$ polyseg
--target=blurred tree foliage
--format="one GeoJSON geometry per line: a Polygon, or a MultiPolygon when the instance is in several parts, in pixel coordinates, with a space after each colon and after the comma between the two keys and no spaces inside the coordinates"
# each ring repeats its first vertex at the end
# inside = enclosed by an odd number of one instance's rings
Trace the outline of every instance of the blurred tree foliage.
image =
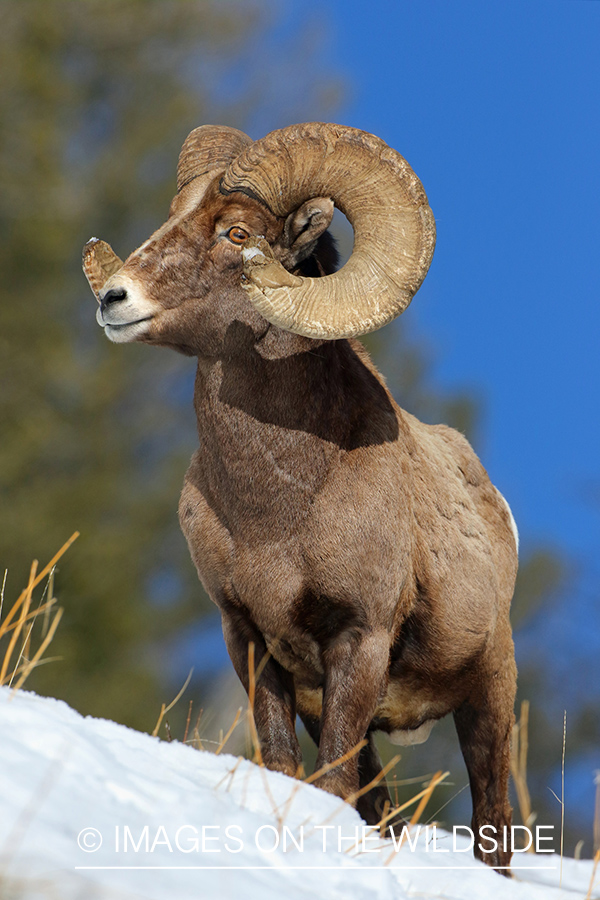
{"type": "MultiPolygon", "coordinates": [[[[176,509],[182,478],[193,446],[195,430],[190,404],[193,364],[188,360],[134,345],[125,352],[103,340],[94,321],[95,303],[81,272],[81,246],[93,234],[104,236],[123,257],[163,221],[174,189],[176,157],[187,132],[200,123],[214,121],[244,128],[260,101],[256,85],[274,78],[260,38],[271,18],[261,3],[182,2],[130,0],[31,0],[0,3],[0,359],[2,436],[0,442],[0,564],[8,569],[7,602],[23,587],[33,556],[45,563],[76,528],[82,536],[58,567],[57,592],[66,612],[52,651],[63,659],[36,672],[27,683],[34,689],[63,698],[82,711],[150,729],[171,688],[155,664],[166,641],[207,607],[178,527],[176,509]],[[243,66],[244,77],[228,84],[228,74],[243,66]]],[[[304,114],[325,113],[323,89],[309,67],[295,66],[296,89],[303,88],[304,114]]],[[[287,63],[308,51],[291,35],[287,63]]]]}

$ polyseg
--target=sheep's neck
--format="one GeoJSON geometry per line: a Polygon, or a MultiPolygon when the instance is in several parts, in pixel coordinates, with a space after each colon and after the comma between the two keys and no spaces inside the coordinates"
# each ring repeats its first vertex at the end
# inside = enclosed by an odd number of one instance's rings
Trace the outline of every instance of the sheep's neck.
{"type": "Polygon", "coordinates": [[[264,506],[265,514],[276,515],[284,522],[287,510],[296,517],[307,508],[341,455],[363,446],[395,440],[398,433],[396,412],[385,389],[347,341],[325,342],[313,350],[265,358],[255,344],[210,361],[200,360],[196,382],[195,400],[200,446],[199,460],[204,472],[206,490],[228,521],[244,516],[244,508],[251,508],[254,521],[264,506]]]}

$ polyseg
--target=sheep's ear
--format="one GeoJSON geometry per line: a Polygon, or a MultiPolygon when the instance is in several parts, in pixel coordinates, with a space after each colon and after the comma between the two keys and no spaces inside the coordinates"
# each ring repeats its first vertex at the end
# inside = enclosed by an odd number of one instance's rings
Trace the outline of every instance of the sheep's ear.
{"type": "Polygon", "coordinates": [[[329,226],[333,217],[334,203],[330,198],[318,197],[305,202],[287,217],[284,229],[284,239],[287,250],[284,263],[288,268],[296,265],[312,253],[318,239],[329,226]]]}
{"type": "Polygon", "coordinates": [[[118,257],[107,243],[96,238],[91,238],[84,247],[82,257],[83,269],[89,284],[97,300],[99,292],[110,277],[118,271],[123,265],[123,261],[118,257]]]}

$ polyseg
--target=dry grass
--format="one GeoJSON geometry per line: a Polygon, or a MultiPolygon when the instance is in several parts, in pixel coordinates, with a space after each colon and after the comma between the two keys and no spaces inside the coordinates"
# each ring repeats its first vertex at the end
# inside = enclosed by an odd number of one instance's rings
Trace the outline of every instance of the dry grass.
{"type": "Polygon", "coordinates": [[[600,859],[600,847],[596,852],[594,858],[594,863],[588,891],[586,896],[586,900],[591,900],[592,896],[592,892],[600,859]]]}
{"type": "MultiPolygon", "coordinates": [[[[510,768],[517,795],[519,809],[523,825],[531,829],[538,815],[532,811],[530,795],[527,783],[528,728],[529,718],[529,701],[524,700],[521,705],[520,716],[513,729],[510,768]]],[[[564,835],[565,813],[564,790],[567,724],[567,715],[565,710],[563,720],[563,733],[561,763],[561,798],[550,789],[561,807],[560,864],[560,883],[562,883],[562,867],[564,855],[564,835]]],[[[588,898],[591,897],[591,891],[600,858],[600,770],[595,775],[596,791],[593,830],[593,850],[594,868],[588,898]]],[[[580,839],[575,848],[574,858],[579,860],[584,841],[580,839]]],[[[533,845],[528,848],[528,852],[535,853],[533,845]]]]}
{"type": "MultiPolygon", "coordinates": [[[[531,829],[537,817],[531,808],[531,801],[527,783],[528,724],[529,720],[529,701],[523,701],[521,705],[520,717],[513,729],[510,768],[517,795],[518,804],[523,824],[531,829]]],[[[562,876],[564,853],[564,836],[565,814],[564,789],[565,771],[567,714],[565,710],[563,722],[563,733],[561,767],[561,797],[557,796],[553,790],[549,789],[560,805],[561,809],[560,855],[560,868],[559,885],[562,885],[562,876]]],[[[533,844],[528,848],[528,852],[535,853],[533,844]]],[[[596,809],[596,818],[600,818],[600,811],[596,809]]],[[[595,836],[597,826],[595,821],[594,830],[595,836]]],[[[597,797],[597,807],[599,802],[597,797]]]]}
{"type": "MultiPolygon", "coordinates": [[[[5,571],[0,597],[0,686],[12,687],[13,694],[21,688],[33,669],[56,658],[43,657],[55,634],[63,613],[54,596],[54,573],[57,562],[79,535],[76,531],[43,569],[38,572],[38,561],[34,560],[31,566],[27,585],[3,617],[7,576],[5,571]],[[34,609],[34,591],[46,577],[49,577],[39,601],[34,609]]],[[[32,890],[41,895],[55,896],[52,884],[43,880],[16,880],[7,878],[5,868],[55,780],[64,760],[59,759],[50,766],[41,785],[21,812],[1,848],[0,861],[0,896],[7,896],[29,896],[32,890]]]]}
{"type": "Polygon", "coordinates": [[[162,704],[158,719],[155,727],[152,733],[153,738],[157,736],[164,717],[176,704],[183,695],[190,682],[193,673],[193,669],[191,669],[182,687],[174,699],[168,705],[162,704]]]}
{"type": "Polygon", "coordinates": [[[2,619],[6,581],[5,573],[0,602],[0,686],[7,685],[16,690],[20,689],[33,669],[52,660],[43,657],[55,634],[63,612],[53,595],[54,571],[58,561],[79,535],[76,531],[44,568],[38,573],[38,560],[33,560],[27,585],[2,619]],[[33,608],[33,596],[35,588],[47,577],[48,581],[37,607],[33,608]],[[40,621],[39,646],[34,651],[34,626],[40,621]]]}
{"type": "MultiPolygon", "coordinates": [[[[63,612],[53,595],[55,565],[79,535],[76,531],[39,573],[38,561],[32,562],[27,585],[3,618],[5,600],[6,572],[0,592],[0,686],[8,685],[15,691],[20,689],[33,669],[52,660],[44,655],[55,634],[63,612]],[[34,605],[34,592],[47,576],[48,580],[36,607],[34,605]]],[[[523,701],[518,722],[514,725],[511,760],[511,771],[523,824],[531,828],[538,815],[533,811],[527,781],[529,702],[523,701]]],[[[240,722],[245,720],[249,726],[254,762],[264,767],[254,716],[256,685],[269,658],[268,652],[255,666],[255,647],[250,643],[248,658],[249,680],[248,707],[244,715],[241,707],[226,733],[221,732],[219,739],[213,752],[219,756],[240,722]]],[[[421,791],[403,803],[386,804],[381,820],[372,828],[383,836],[387,824],[405,810],[417,804],[406,828],[411,829],[419,820],[434,791],[448,776],[448,772],[437,772],[421,791]]],[[[596,791],[594,826],[594,864],[586,900],[590,900],[600,861],[600,771],[595,777],[596,791]]],[[[301,769],[297,774],[298,782],[309,784],[358,753],[367,742],[362,740],[346,754],[306,777],[301,769]]],[[[190,700],[183,741],[204,749],[199,729],[201,709],[192,732],[192,738],[188,738],[192,716],[192,704],[190,700]]],[[[349,799],[352,804],[387,776],[399,761],[401,756],[395,756],[372,781],[349,799]]],[[[156,737],[166,715],[182,697],[191,679],[191,672],[172,703],[162,705],[157,723],[152,733],[156,737]]],[[[566,732],[566,712],[563,733],[562,774],[563,783],[562,798],[556,798],[561,804],[561,866],[562,870],[564,815],[564,775],[566,732]]],[[[270,798],[281,826],[299,788],[298,783],[280,812],[270,798]]],[[[241,758],[227,776],[232,781],[241,758]]],[[[396,851],[385,864],[396,856],[396,851]]]]}
{"type": "MultiPolygon", "coordinates": [[[[255,692],[257,679],[257,671],[255,668],[255,645],[250,641],[248,649],[248,671],[249,677],[248,700],[248,708],[247,715],[254,751],[253,761],[263,767],[263,761],[259,738],[256,726],[254,712],[255,692]]],[[[264,664],[266,664],[267,658],[265,654],[264,664]]],[[[263,660],[260,665],[263,667],[263,660]]]]}
{"type": "MultiPolygon", "coordinates": [[[[190,702],[183,741],[205,750],[204,744],[214,744],[217,748],[211,752],[220,754],[240,723],[245,721],[248,728],[252,759],[260,768],[264,766],[254,714],[254,707],[257,682],[269,658],[267,652],[256,667],[254,644],[249,643],[248,668],[249,685],[247,710],[239,708],[231,725],[225,734],[221,730],[218,741],[201,740],[199,732],[199,721],[202,714],[201,710],[191,737],[188,738],[192,707],[190,702]]],[[[532,810],[531,798],[527,782],[527,761],[529,746],[529,701],[522,701],[519,718],[513,729],[510,768],[515,787],[520,815],[523,825],[532,830],[538,814],[532,810]]],[[[449,772],[438,772],[434,775],[410,779],[405,782],[394,782],[391,786],[413,782],[425,784],[424,788],[404,803],[399,803],[397,789],[394,803],[387,802],[380,821],[373,829],[379,829],[383,838],[387,824],[405,810],[417,804],[414,812],[408,824],[409,829],[418,823],[435,789],[449,777],[449,772]]],[[[296,778],[303,783],[312,784],[321,776],[360,752],[367,740],[363,740],[341,757],[306,777],[301,766],[296,774],[296,778]]],[[[596,776],[596,801],[594,825],[594,847],[595,858],[594,878],[600,855],[600,771],[596,776]]],[[[395,755],[370,783],[348,799],[353,805],[365,793],[382,781],[401,759],[395,755]]],[[[563,783],[562,798],[556,798],[561,805],[561,870],[564,851],[564,777],[566,733],[566,713],[563,730],[562,775],[563,783]]],[[[173,702],[167,707],[163,706],[153,734],[157,734],[164,715],[181,697],[190,680],[189,675],[185,684],[173,702]]],[[[535,853],[533,845],[527,851],[535,853]]]]}
{"type": "MultiPolygon", "coordinates": [[[[537,817],[536,813],[532,811],[530,794],[527,783],[528,732],[529,714],[530,705],[528,700],[524,700],[521,704],[520,717],[513,727],[510,769],[515,787],[520,814],[522,822],[527,828],[531,828],[537,817]]],[[[529,852],[534,852],[530,847],[529,852]]]]}
{"type": "MultiPolygon", "coordinates": [[[[210,752],[220,755],[237,726],[245,720],[249,731],[252,761],[264,770],[264,765],[254,713],[257,683],[270,656],[268,652],[262,657],[257,667],[255,660],[255,645],[250,641],[248,649],[248,704],[245,713],[241,706],[237,711],[233,721],[226,733],[220,732],[218,742],[201,739],[199,732],[200,712],[190,739],[189,734],[192,715],[192,700],[189,704],[183,742],[205,751],[205,744],[216,744],[216,748],[210,752]]],[[[396,795],[394,804],[386,803],[381,819],[373,828],[373,832],[379,831],[383,838],[387,824],[404,811],[417,804],[409,824],[409,828],[417,823],[436,788],[448,777],[449,773],[439,771],[434,776],[408,780],[425,783],[425,787],[408,800],[400,804],[396,795]]],[[[322,776],[356,755],[368,743],[365,739],[359,742],[344,755],[307,776],[300,765],[295,776],[300,783],[312,784],[322,776]]],[[[401,759],[399,754],[390,760],[370,782],[341,804],[348,802],[354,805],[359,798],[382,781],[401,759]]],[[[181,698],[191,679],[191,671],[185,683],[173,701],[169,705],[162,704],[158,720],[152,734],[157,735],[165,715],[181,698]]],[[[270,797],[277,819],[282,824],[300,785],[292,791],[281,812],[277,808],[274,799],[270,797]]],[[[227,780],[229,789],[242,758],[239,757],[234,767],[217,786],[227,780]]],[[[265,789],[270,796],[266,780],[265,789]]],[[[394,782],[399,785],[405,782],[394,782]]]]}
{"type": "Polygon", "coordinates": [[[594,779],[596,787],[594,820],[593,831],[593,848],[596,855],[600,852],[600,769],[595,774],[595,779],[594,779]]]}

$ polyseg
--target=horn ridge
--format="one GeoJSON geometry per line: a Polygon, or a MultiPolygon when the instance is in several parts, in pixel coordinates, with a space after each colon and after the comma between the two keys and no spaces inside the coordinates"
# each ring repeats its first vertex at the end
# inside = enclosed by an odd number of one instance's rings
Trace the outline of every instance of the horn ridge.
{"type": "Polygon", "coordinates": [[[275,131],[251,145],[231,162],[222,178],[222,189],[251,191],[277,215],[284,216],[312,196],[329,196],[350,221],[356,234],[353,254],[340,272],[318,279],[304,278],[299,286],[290,288],[281,266],[281,289],[276,286],[273,275],[279,263],[269,267],[269,284],[261,284],[261,269],[256,257],[249,257],[245,270],[248,280],[244,285],[250,299],[267,319],[280,327],[311,337],[337,338],[367,333],[389,322],[407,307],[426,275],[435,247],[435,223],[422,184],[406,160],[377,136],[346,126],[322,123],[306,123],[275,131]]]}
{"type": "Polygon", "coordinates": [[[193,180],[214,171],[225,170],[234,159],[252,144],[252,139],[240,130],[227,126],[203,125],[193,130],[185,140],[180,153],[177,169],[177,193],[193,180]]]}

